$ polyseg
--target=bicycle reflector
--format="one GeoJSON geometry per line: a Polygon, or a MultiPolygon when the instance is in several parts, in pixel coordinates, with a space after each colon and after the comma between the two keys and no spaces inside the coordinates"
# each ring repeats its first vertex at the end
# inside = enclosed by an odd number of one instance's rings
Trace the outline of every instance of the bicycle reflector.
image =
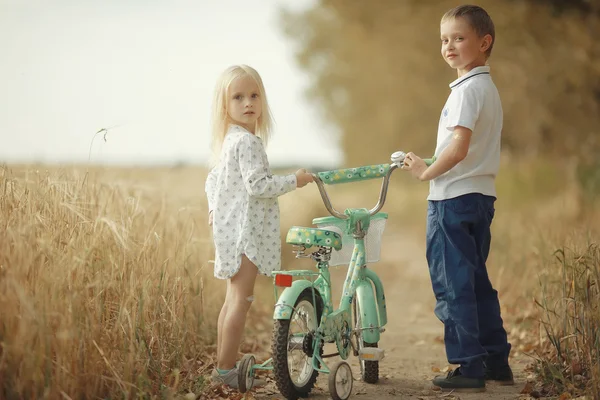
{"type": "Polygon", "coordinates": [[[284,287],[291,287],[292,285],[292,277],[291,275],[283,274],[277,274],[275,277],[275,283],[277,286],[284,287]]]}

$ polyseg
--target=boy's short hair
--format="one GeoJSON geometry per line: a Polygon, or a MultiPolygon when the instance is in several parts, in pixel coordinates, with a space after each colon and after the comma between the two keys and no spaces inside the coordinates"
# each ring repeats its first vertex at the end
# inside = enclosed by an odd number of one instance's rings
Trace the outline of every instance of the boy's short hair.
{"type": "Polygon", "coordinates": [[[488,34],[491,34],[492,40],[490,46],[486,52],[486,58],[490,57],[495,40],[495,26],[489,14],[481,7],[474,5],[461,5],[446,12],[442,18],[442,22],[448,19],[457,18],[461,17],[466,19],[470,25],[475,31],[480,38],[488,34]]]}

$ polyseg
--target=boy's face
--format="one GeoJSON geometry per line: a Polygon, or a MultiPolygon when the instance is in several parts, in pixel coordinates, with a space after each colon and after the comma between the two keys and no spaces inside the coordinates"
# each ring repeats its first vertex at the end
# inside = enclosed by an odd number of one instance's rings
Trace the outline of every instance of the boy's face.
{"type": "Polygon", "coordinates": [[[441,53],[444,59],[452,68],[457,69],[459,77],[478,66],[483,66],[486,62],[486,51],[491,43],[491,35],[486,35],[480,38],[465,18],[452,18],[442,21],[440,29],[441,37],[441,53]]]}
{"type": "Polygon", "coordinates": [[[246,75],[234,80],[231,84],[228,91],[227,106],[227,113],[234,122],[239,125],[254,133],[254,129],[256,122],[261,115],[262,111],[262,98],[261,100],[258,84],[250,75],[246,75]]]}

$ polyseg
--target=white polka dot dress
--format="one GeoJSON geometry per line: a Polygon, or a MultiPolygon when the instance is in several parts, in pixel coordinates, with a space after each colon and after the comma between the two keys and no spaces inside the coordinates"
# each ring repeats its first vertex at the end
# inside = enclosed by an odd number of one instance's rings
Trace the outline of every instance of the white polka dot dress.
{"type": "Polygon", "coordinates": [[[213,235],[215,246],[215,255],[214,276],[221,279],[229,279],[239,271],[243,253],[257,266],[259,273],[270,276],[272,271],[280,269],[281,256],[280,217],[277,197],[296,189],[296,178],[294,174],[284,176],[272,175],[262,140],[240,126],[230,125],[222,147],[219,163],[211,170],[207,178],[205,188],[207,194],[209,210],[213,213],[213,235]]]}

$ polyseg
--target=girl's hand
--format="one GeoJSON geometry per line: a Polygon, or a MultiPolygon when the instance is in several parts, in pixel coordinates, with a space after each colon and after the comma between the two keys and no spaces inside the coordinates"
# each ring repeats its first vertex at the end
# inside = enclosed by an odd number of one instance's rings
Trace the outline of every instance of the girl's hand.
{"type": "Polygon", "coordinates": [[[208,223],[209,226],[212,226],[213,222],[213,212],[211,212],[213,211],[209,212],[208,223]]]}
{"type": "Polygon", "coordinates": [[[406,156],[404,160],[402,169],[406,170],[411,172],[412,176],[420,180],[423,180],[422,176],[426,169],[428,168],[426,164],[423,159],[417,156],[413,153],[409,152],[406,156]]]}
{"type": "Polygon", "coordinates": [[[297,188],[301,188],[305,186],[314,180],[312,174],[307,172],[306,169],[302,168],[304,169],[299,169],[295,174],[297,181],[297,188]]]}

